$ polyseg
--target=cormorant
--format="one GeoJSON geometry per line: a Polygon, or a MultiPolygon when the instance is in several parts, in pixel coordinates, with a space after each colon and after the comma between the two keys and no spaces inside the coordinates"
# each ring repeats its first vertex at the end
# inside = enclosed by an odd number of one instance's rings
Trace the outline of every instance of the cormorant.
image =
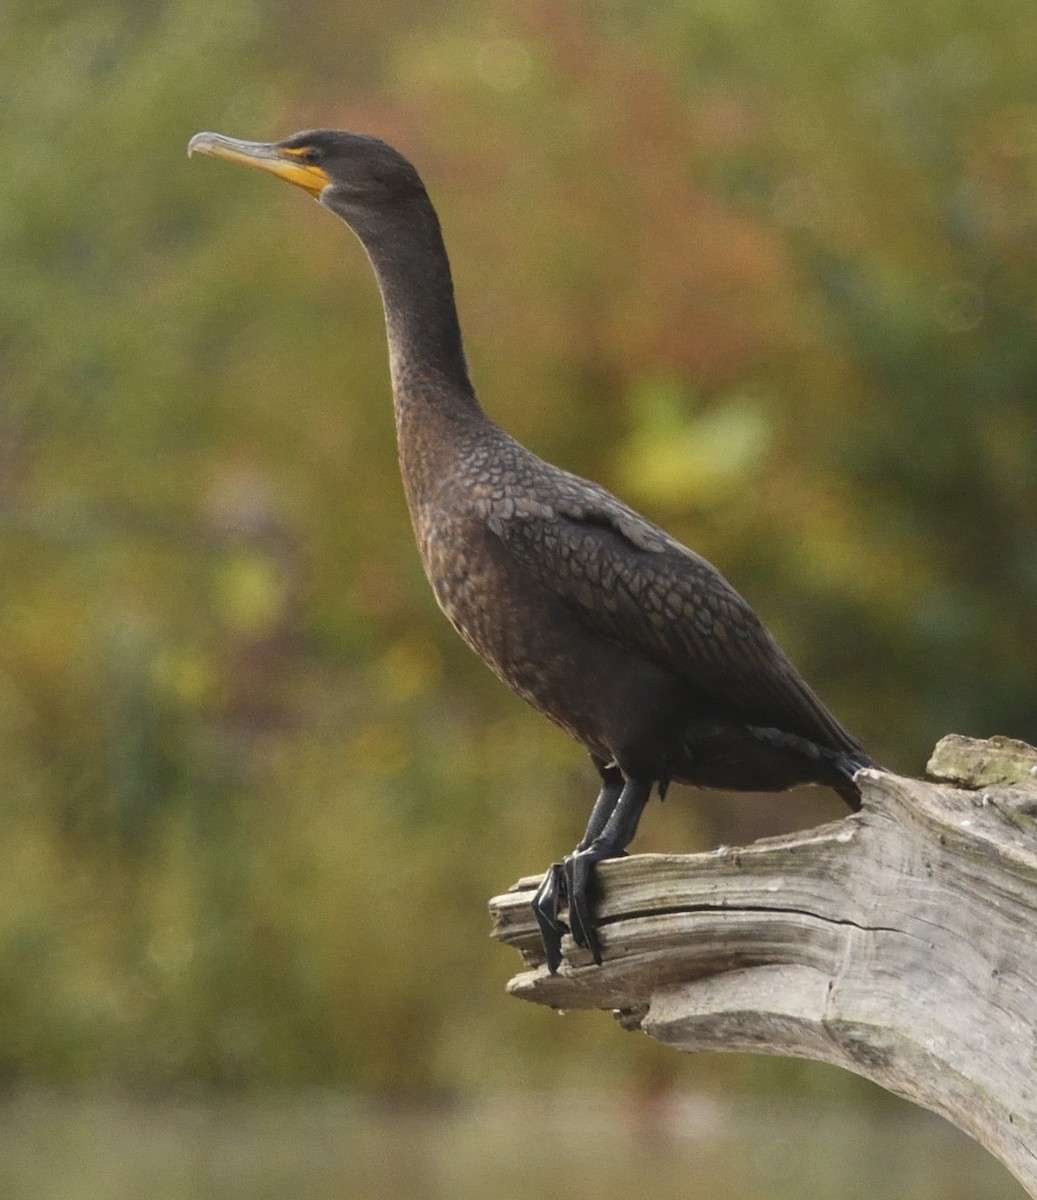
{"type": "Polygon", "coordinates": [[[188,148],[269,172],[303,188],[348,224],[362,243],[377,278],[384,304],[401,473],[421,558],[440,607],[462,637],[517,694],[568,732],[587,750],[602,782],[586,831],[574,852],[548,869],[533,901],[551,972],[560,966],[565,907],[573,938],[602,962],[589,895],[593,864],[625,852],[653,789],[663,795],[670,781],[731,790],[778,791],[808,783],[831,786],[856,810],[860,802],[853,774],[872,762],[860,744],[824,707],[741,596],[713,566],[598,486],[537,458],[485,415],[469,380],[448,260],[436,214],[414,166],[377,137],[316,129],[268,145],[199,132],[188,148]]]}

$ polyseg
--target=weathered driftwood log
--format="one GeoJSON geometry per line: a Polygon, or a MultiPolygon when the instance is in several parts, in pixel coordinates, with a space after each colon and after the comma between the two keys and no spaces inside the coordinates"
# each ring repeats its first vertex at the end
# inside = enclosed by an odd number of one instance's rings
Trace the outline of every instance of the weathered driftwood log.
{"type": "Polygon", "coordinates": [[[539,877],[526,878],[491,903],[495,937],[520,950],[528,968],[508,984],[512,995],[558,1008],[614,1009],[622,1024],[684,1051],[745,1051],[811,1058],[845,1067],[947,1118],[998,1156],[1034,1197],[1037,1190],[1037,749],[1006,739],[977,742],[952,736],[941,741],[928,767],[934,783],[865,771],[862,812],[806,832],[696,855],[645,855],[605,862],[597,868],[604,964],[599,968],[567,937],[564,964],[554,977],[546,969],[529,901],[539,877]]]}

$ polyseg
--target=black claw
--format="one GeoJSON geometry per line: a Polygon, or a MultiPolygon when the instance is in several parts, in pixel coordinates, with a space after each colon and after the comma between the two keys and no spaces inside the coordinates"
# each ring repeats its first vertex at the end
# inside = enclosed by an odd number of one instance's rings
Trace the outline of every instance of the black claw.
{"type": "Polygon", "coordinates": [[[562,864],[554,863],[547,870],[534,895],[531,906],[540,930],[549,972],[555,975],[562,961],[561,943],[563,935],[569,930],[559,915],[567,890],[567,883],[562,864]]]}
{"type": "Polygon", "coordinates": [[[589,950],[596,964],[602,965],[602,954],[600,942],[592,913],[591,896],[594,864],[599,860],[598,856],[586,851],[579,851],[567,857],[564,863],[566,885],[569,898],[569,920],[573,937],[577,944],[589,950]]]}

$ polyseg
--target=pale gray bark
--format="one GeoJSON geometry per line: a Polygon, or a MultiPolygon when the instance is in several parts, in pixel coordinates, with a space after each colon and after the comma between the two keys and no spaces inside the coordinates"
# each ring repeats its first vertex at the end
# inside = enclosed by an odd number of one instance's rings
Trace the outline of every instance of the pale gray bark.
{"type": "Polygon", "coordinates": [[[745,1051],[816,1059],[844,1067],[946,1117],[990,1150],[1037,1196],[1037,749],[1004,738],[976,742],[951,736],[940,743],[928,767],[935,783],[864,771],[862,812],[802,833],[697,855],[644,855],[600,863],[598,912],[605,962],[599,968],[566,937],[564,966],[552,977],[546,970],[529,901],[539,877],[528,877],[491,902],[495,937],[521,951],[528,969],[510,981],[511,994],[553,1007],[614,1009],[622,1023],[683,1051],[745,1051]]]}

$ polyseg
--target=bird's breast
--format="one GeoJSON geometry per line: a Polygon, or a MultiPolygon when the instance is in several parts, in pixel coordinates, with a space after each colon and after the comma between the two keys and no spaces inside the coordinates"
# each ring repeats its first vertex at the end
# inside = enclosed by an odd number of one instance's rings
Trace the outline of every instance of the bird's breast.
{"type": "Polygon", "coordinates": [[[550,612],[552,601],[535,582],[524,578],[484,522],[474,515],[463,515],[441,510],[415,514],[415,528],[423,565],[440,607],[465,642],[521,697],[556,720],[564,721],[564,700],[560,693],[559,679],[571,675],[565,660],[571,650],[561,635],[561,621],[550,612]]]}
{"type": "Polygon", "coordinates": [[[421,559],[439,606],[465,641],[499,673],[523,658],[522,643],[528,635],[534,598],[527,596],[523,602],[521,582],[513,578],[514,572],[492,534],[477,518],[434,509],[415,513],[415,528],[421,559]]]}

